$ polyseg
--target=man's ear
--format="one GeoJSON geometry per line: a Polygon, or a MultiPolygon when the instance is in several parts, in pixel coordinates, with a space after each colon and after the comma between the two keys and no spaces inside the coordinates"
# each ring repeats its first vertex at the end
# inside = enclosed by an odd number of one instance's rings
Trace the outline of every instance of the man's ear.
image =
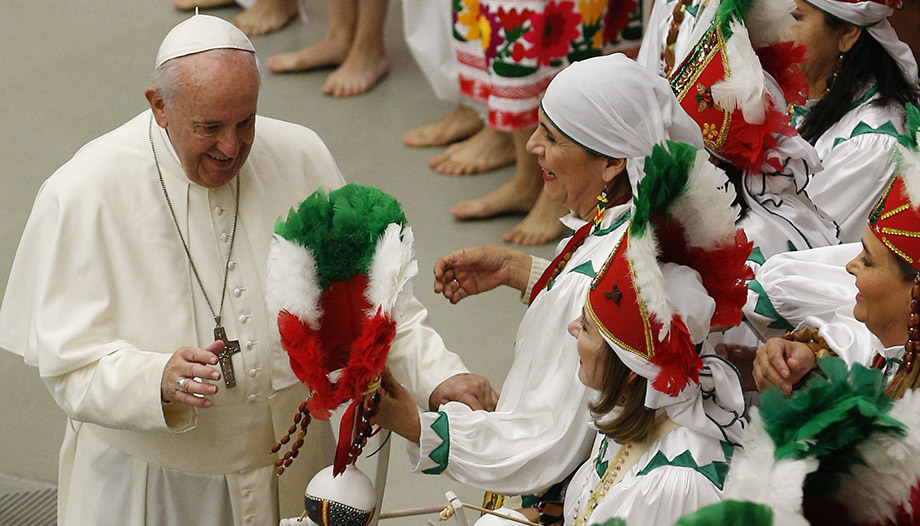
{"type": "Polygon", "coordinates": [[[165,112],[165,101],[158,90],[152,86],[145,89],[145,96],[151,108],[155,120],[160,127],[166,129],[167,127],[167,118],[165,112]]]}

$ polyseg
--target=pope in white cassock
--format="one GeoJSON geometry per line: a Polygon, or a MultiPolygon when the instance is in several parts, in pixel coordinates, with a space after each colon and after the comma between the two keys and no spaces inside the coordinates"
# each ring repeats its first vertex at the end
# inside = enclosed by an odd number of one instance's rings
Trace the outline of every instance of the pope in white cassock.
{"type": "MultiPolygon", "coordinates": [[[[307,394],[292,372],[280,343],[275,320],[264,306],[265,266],[274,220],[319,187],[335,189],[345,184],[327,148],[314,132],[298,125],[256,116],[260,78],[253,47],[240,30],[219,18],[197,15],[173,28],[159,48],[154,84],[145,93],[151,109],[85,146],[42,185],[23,234],[0,313],[0,346],[24,356],[27,363],[36,366],[53,397],[68,417],[59,471],[59,521],[60,525],[278,524],[279,516],[300,515],[304,486],[313,472],[331,463],[332,433],[325,421],[311,424],[297,474],[274,477],[272,447],[307,394]]],[[[454,398],[480,407],[494,405],[495,393],[484,379],[472,376],[427,323],[427,311],[414,297],[399,322],[388,365],[424,407],[454,398]]]]}

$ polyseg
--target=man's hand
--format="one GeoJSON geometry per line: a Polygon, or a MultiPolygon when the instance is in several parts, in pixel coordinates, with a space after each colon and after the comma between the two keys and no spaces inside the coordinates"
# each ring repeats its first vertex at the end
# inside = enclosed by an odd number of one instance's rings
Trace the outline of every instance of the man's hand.
{"type": "Polygon", "coordinates": [[[749,391],[755,390],[757,386],[753,374],[753,366],[756,355],[757,348],[733,343],[726,344],[721,343],[716,345],[714,349],[716,354],[732,363],[740,373],[744,390],[749,391]]]}
{"type": "Polygon", "coordinates": [[[493,411],[497,403],[499,394],[485,377],[464,373],[452,376],[438,385],[429,397],[429,409],[435,411],[440,405],[452,401],[464,403],[474,410],[482,409],[493,411]]]}
{"type": "Polygon", "coordinates": [[[763,391],[775,385],[779,385],[784,394],[790,394],[793,386],[815,367],[816,363],[815,355],[805,343],[788,341],[780,338],[772,338],[757,350],[756,357],[754,361],[754,377],[758,391],[763,391]]]}
{"type": "Polygon", "coordinates": [[[466,297],[490,290],[502,285],[507,285],[522,291],[526,288],[529,278],[531,261],[530,256],[521,251],[498,245],[489,245],[464,248],[443,256],[435,263],[434,272],[435,277],[434,291],[443,295],[454,304],[466,297]]]}
{"type": "Polygon", "coordinates": [[[215,394],[219,389],[216,385],[196,381],[194,378],[208,379],[216,381],[220,379],[220,373],[207,365],[215,365],[219,362],[217,356],[223,349],[224,345],[222,341],[216,341],[204,348],[182,347],[176,350],[168,361],[164,369],[161,380],[161,400],[165,402],[176,402],[203,408],[211,407],[212,402],[206,396],[215,394]],[[184,377],[182,390],[178,390],[177,382],[184,377]]]}
{"type": "Polygon", "coordinates": [[[417,444],[420,440],[420,421],[417,408],[411,395],[393,376],[389,369],[385,368],[382,377],[380,393],[381,397],[376,418],[376,424],[392,431],[417,444]]]}

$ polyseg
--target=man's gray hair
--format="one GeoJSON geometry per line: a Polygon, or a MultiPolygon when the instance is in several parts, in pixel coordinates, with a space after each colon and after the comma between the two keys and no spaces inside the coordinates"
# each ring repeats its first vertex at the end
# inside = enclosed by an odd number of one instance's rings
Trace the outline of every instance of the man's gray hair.
{"type": "MultiPolygon", "coordinates": [[[[173,97],[178,91],[182,81],[181,76],[181,59],[190,55],[185,55],[168,60],[155,70],[153,78],[153,86],[164,100],[167,104],[171,102],[173,97]]],[[[215,57],[220,58],[233,56],[241,50],[220,48],[203,52],[204,53],[212,53],[215,57]]],[[[259,84],[261,87],[262,77],[262,67],[255,54],[246,51],[242,51],[251,55],[251,59],[259,75],[259,84]]]]}

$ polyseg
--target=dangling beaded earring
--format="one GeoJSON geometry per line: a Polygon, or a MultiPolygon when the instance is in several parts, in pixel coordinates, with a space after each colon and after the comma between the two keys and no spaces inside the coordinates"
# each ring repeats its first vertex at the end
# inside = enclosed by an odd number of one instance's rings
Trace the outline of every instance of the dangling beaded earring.
{"type": "Polygon", "coordinates": [[[598,228],[603,218],[606,209],[608,205],[607,189],[605,187],[597,198],[597,204],[595,216],[593,223],[595,228],[598,228]]]}
{"type": "Polygon", "coordinates": [[[910,317],[908,333],[909,338],[905,347],[904,366],[905,370],[908,374],[912,369],[919,350],[920,352],[920,273],[915,278],[911,292],[910,313],[910,317]]]}
{"type": "Polygon", "coordinates": [[[839,71],[842,65],[845,55],[843,52],[840,52],[834,65],[832,69],[831,76],[827,79],[826,84],[826,89],[825,94],[831,90],[837,79],[839,74],[839,71]]]}

